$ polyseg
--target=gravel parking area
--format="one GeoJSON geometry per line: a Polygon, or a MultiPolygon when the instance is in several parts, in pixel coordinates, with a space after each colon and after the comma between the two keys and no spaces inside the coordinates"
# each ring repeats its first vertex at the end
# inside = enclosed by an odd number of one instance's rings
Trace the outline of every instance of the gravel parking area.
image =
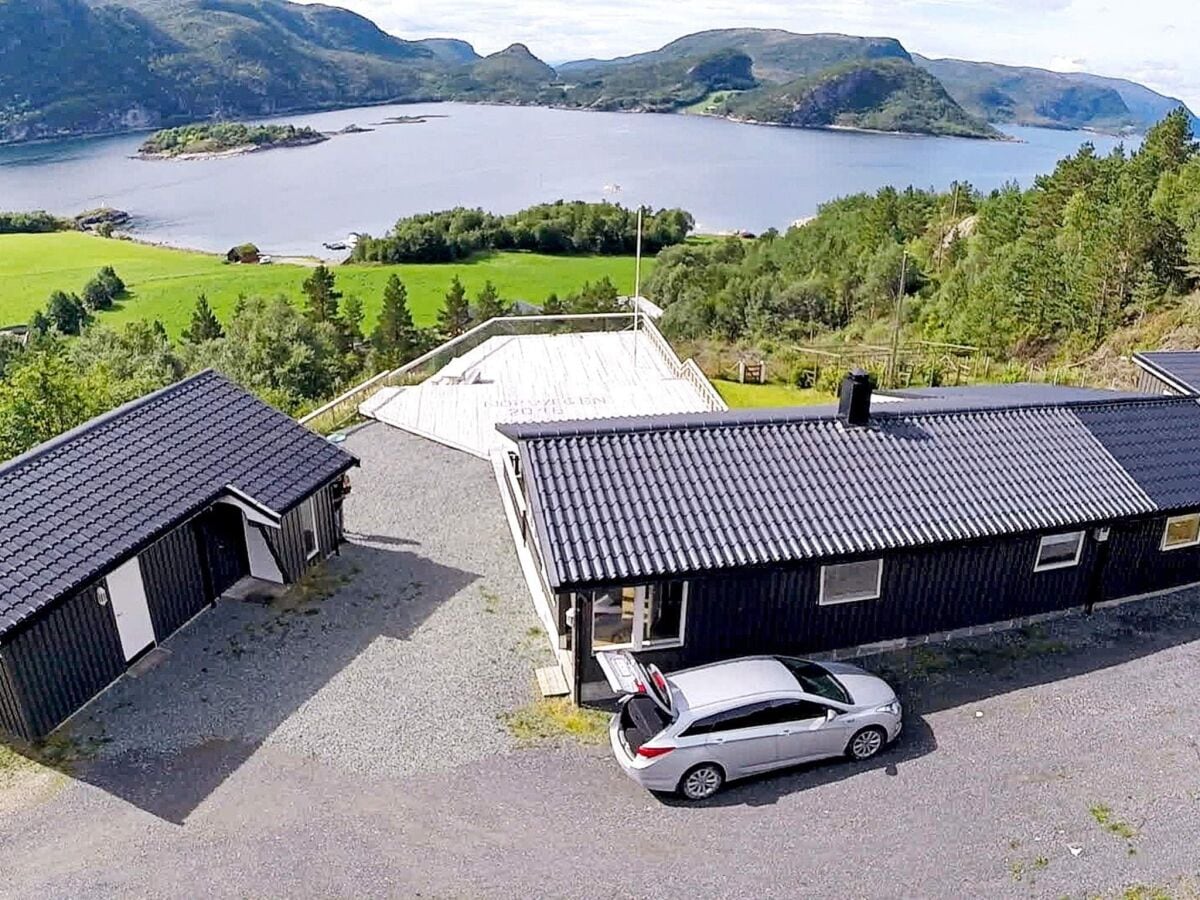
{"type": "Polygon", "coordinates": [[[530,604],[489,463],[381,425],[368,425],[352,434],[345,445],[362,460],[345,507],[346,545],[306,590],[304,602],[269,605],[224,601],[166,643],[167,659],[142,677],[122,679],[70,725],[71,737],[99,752],[86,778],[148,809],[179,822],[228,774],[263,746],[360,774],[394,776],[448,768],[514,748],[499,716],[534,699],[533,668],[550,660],[548,645],[530,604]],[[205,771],[199,780],[175,777],[197,767],[205,771]],[[147,785],[145,771],[161,773],[147,785]]]}
{"type": "Polygon", "coordinates": [[[1200,591],[1189,591],[1011,633],[888,654],[861,661],[893,682],[906,706],[906,728],[899,744],[866,766],[835,761],[733,785],[704,806],[649,796],[621,774],[604,745],[515,748],[497,716],[532,699],[531,667],[546,658],[486,464],[377,425],[354,433],[348,445],[364,459],[346,514],[351,543],[332,567],[336,592],[292,611],[241,604],[221,605],[171,642],[168,660],[139,679],[126,679],[94,705],[72,734],[98,750],[64,777],[30,781],[24,793],[1,793],[0,838],[5,897],[245,896],[468,897],[1038,897],[1103,898],[1200,897],[1200,591]]]}

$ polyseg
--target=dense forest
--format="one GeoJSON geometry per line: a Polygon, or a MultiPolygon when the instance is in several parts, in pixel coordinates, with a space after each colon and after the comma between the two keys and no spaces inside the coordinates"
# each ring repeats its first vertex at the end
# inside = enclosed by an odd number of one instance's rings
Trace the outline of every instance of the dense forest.
{"type": "Polygon", "coordinates": [[[1136,153],[1119,148],[1103,157],[1089,144],[1023,191],[1013,184],[985,195],[963,182],[944,192],[888,188],[827,203],[813,220],[784,234],[770,232],[751,242],[733,238],[706,244],[693,243],[665,250],[648,285],[647,294],[666,309],[664,328],[677,337],[788,338],[797,341],[849,341],[891,320],[900,306],[904,329],[914,337],[970,344],[1001,356],[1062,359],[1092,350],[1114,330],[1172,302],[1200,286],[1200,161],[1187,114],[1180,109],[1151,129],[1136,153]]]}
{"type": "MultiPolygon", "coordinates": [[[[591,254],[614,255],[633,253],[637,243],[637,212],[612,203],[559,202],[532,207],[503,217],[475,209],[460,208],[401,219],[385,237],[362,236],[355,247],[352,259],[356,262],[445,262],[461,259],[482,251],[524,250],[550,254],[591,254]]],[[[684,241],[695,225],[691,216],[681,209],[645,211],[643,225],[643,251],[651,254],[684,241]]]]}

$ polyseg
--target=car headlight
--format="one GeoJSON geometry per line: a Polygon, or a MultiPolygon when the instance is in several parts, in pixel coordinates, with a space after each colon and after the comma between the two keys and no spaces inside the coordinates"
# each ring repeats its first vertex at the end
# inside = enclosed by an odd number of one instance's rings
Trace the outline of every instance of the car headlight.
{"type": "Polygon", "coordinates": [[[885,705],[876,708],[874,712],[881,714],[888,714],[900,717],[902,709],[899,700],[893,700],[893,701],[885,705]]]}

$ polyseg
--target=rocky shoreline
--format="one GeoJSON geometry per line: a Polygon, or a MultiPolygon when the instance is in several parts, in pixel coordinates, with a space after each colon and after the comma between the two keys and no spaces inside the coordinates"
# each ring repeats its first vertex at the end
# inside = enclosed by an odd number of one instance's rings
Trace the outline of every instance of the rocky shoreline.
{"type": "Polygon", "coordinates": [[[223,159],[278,149],[296,148],[320,144],[330,139],[331,135],[323,134],[310,135],[268,144],[247,144],[219,150],[180,153],[139,151],[133,158],[151,161],[197,161],[223,159]]]}

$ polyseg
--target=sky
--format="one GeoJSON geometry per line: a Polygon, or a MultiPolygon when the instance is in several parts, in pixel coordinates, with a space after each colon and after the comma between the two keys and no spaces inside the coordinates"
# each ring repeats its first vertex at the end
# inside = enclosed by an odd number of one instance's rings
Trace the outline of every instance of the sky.
{"type": "Polygon", "coordinates": [[[478,0],[327,0],[370,17],[386,30],[403,38],[457,37],[471,42],[479,53],[495,52],[514,42],[526,43],[537,56],[553,64],[586,57],[607,58],[656,48],[683,34],[710,28],[745,26],[782,28],[803,33],[827,31],[899,38],[910,52],[1124,77],[1183,100],[1200,113],[1200,57],[1194,47],[1200,35],[1200,10],[1189,0],[835,0],[478,0]]]}

